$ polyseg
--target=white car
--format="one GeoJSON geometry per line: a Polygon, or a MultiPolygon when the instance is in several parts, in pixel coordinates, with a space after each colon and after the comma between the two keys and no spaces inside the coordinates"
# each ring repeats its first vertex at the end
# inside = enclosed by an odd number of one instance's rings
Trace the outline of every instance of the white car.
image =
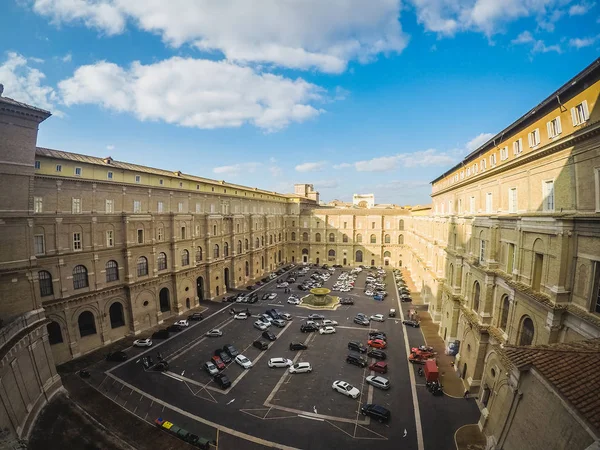
{"type": "Polygon", "coordinates": [[[183,326],[184,327],[188,327],[189,325],[189,324],[188,320],[183,319],[178,321],[173,325],[183,326]]]}
{"type": "Polygon", "coordinates": [[[273,300],[277,297],[277,293],[271,293],[270,295],[269,293],[268,300],[273,300]]]}
{"type": "Polygon", "coordinates": [[[289,283],[285,282],[277,284],[277,288],[285,288],[289,286],[289,283]]]}
{"type": "Polygon", "coordinates": [[[257,320],[254,324],[253,326],[258,329],[262,331],[266,330],[268,327],[265,323],[259,320],[257,320]]]}
{"type": "Polygon", "coordinates": [[[287,321],[291,321],[292,320],[292,316],[288,313],[283,313],[279,315],[281,318],[287,321]]]}
{"type": "Polygon", "coordinates": [[[277,358],[272,358],[268,361],[268,365],[270,368],[274,368],[278,367],[285,368],[292,366],[293,362],[290,360],[285,358],[279,357],[275,357],[277,358]]]}
{"type": "Polygon", "coordinates": [[[248,314],[244,312],[240,313],[239,313],[235,315],[234,314],[234,319],[239,320],[246,320],[248,318],[248,314]]]}
{"type": "Polygon", "coordinates": [[[337,326],[338,324],[338,322],[334,320],[326,319],[322,321],[322,325],[325,326],[337,326]]]}
{"type": "Polygon", "coordinates": [[[294,298],[290,297],[287,301],[288,304],[297,305],[299,305],[301,303],[299,299],[298,298],[294,298]]]}
{"type": "Polygon", "coordinates": [[[336,380],[332,385],[333,390],[355,399],[359,397],[360,391],[356,388],[350,384],[344,381],[336,380]]]}
{"type": "Polygon", "coordinates": [[[152,340],[148,338],[149,339],[140,339],[136,340],[133,342],[133,346],[140,347],[149,347],[153,345],[152,340]]]}
{"type": "Polygon", "coordinates": [[[383,322],[386,320],[384,316],[381,314],[370,315],[370,319],[374,321],[383,322]]]}
{"type": "Polygon", "coordinates": [[[390,384],[389,380],[383,377],[379,376],[367,376],[366,378],[366,382],[371,385],[378,388],[385,390],[389,389],[390,388],[390,384]]]}
{"type": "Polygon", "coordinates": [[[369,296],[373,296],[374,294],[374,292],[370,290],[366,290],[365,293],[365,295],[369,296]]]}
{"type": "Polygon", "coordinates": [[[207,337],[219,337],[223,335],[223,332],[219,329],[210,329],[206,334],[207,337]]]}
{"type": "Polygon", "coordinates": [[[267,314],[262,314],[259,316],[259,320],[260,320],[269,326],[270,326],[273,320],[273,318],[267,314]]]}
{"type": "Polygon", "coordinates": [[[306,362],[300,362],[293,365],[289,368],[289,373],[308,373],[312,372],[312,368],[310,363],[306,362]]]}
{"type": "Polygon", "coordinates": [[[247,369],[252,368],[253,364],[250,360],[243,355],[240,354],[235,357],[235,362],[241,366],[242,368],[247,369]]]}
{"type": "Polygon", "coordinates": [[[327,326],[319,329],[319,333],[322,334],[333,334],[337,331],[336,330],[333,326],[327,326]]]}

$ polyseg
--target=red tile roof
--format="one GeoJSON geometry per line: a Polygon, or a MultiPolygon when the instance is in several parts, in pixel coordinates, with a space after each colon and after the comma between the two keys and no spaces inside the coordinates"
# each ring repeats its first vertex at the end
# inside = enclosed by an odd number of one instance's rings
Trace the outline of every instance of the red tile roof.
{"type": "Polygon", "coordinates": [[[600,339],[590,339],[581,341],[538,346],[505,346],[504,351],[509,360],[520,370],[527,370],[532,366],[573,406],[596,430],[600,430],[600,339]]]}

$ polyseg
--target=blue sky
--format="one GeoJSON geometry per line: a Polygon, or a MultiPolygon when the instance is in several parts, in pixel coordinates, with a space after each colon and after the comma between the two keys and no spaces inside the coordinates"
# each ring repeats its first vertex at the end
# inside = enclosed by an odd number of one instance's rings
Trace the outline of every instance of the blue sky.
{"type": "Polygon", "coordinates": [[[55,114],[41,126],[37,145],[143,164],[283,192],[291,192],[293,183],[314,183],[323,200],[350,200],[353,193],[375,193],[377,203],[429,204],[430,181],[548,95],[598,57],[600,46],[600,6],[591,1],[569,0],[333,0],[264,0],[256,3],[243,0],[9,0],[0,17],[0,82],[5,85],[4,95],[50,110],[55,114]]]}

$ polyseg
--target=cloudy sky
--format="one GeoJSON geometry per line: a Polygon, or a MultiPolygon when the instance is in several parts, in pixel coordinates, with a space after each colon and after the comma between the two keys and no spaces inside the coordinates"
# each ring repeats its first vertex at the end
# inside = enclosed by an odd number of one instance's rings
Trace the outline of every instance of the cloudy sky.
{"type": "Polygon", "coordinates": [[[600,6],[593,1],[571,0],[151,0],[5,0],[0,20],[0,81],[5,87],[4,95],[50,110],[55,114],[41,126],[38,145],[131,162],[289,193],[296,182],[314,183],[324,200],[350,200],[352,193],[375,193],[377,201],[410,204],[429,203],[430,181],[532,107],[594,60],[600,51],[600,6]]]}

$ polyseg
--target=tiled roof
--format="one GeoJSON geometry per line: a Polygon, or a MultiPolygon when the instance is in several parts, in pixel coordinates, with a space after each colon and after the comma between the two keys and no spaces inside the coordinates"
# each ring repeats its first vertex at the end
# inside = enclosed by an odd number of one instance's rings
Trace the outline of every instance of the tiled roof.
{"type": "Polygon", "coordinates": [[[600,431],[600,377],[600,339],[591,339],[582,341],[529,347],[504,346],[504,351],[509,360],[519,369],[526,370],[532,365],[587,421],[600,431]]]}
{"type": "Polygon", "coordinates": [[[49,117],[51,114],[50,112],[21,102],[15,100],[11,98],[7,97],[0,96],[0,104],[10,105],[10,106],[23,108],[31,110],[36,112],[43,116],[49,117]]]}

